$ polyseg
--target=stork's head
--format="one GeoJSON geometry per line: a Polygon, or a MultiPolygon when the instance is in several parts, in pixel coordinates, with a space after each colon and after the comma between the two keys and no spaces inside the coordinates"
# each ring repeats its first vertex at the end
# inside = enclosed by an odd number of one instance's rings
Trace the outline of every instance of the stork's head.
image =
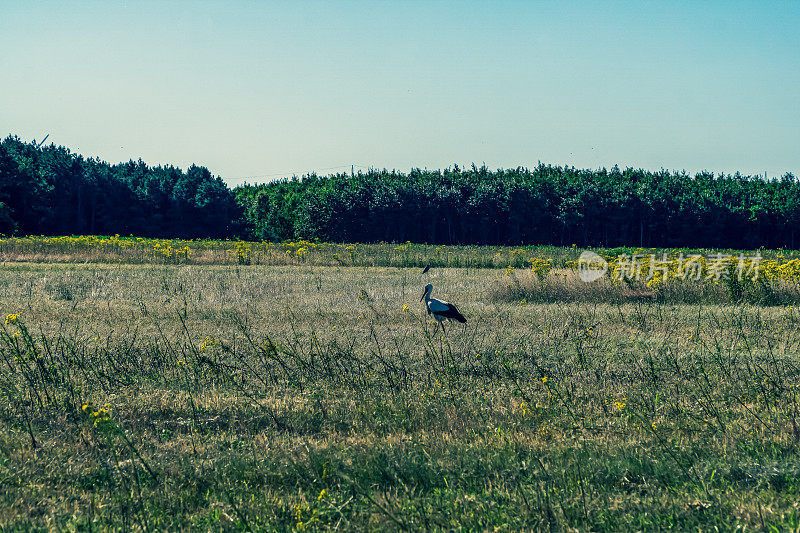
{"type": "Polygon", "coordinates": [[[425,288],[425,290],[421,298],[420,299],[421,302],[425,297],[427,295],[431,292],[433,288],[432,284],[427,284],[425,288]]]}

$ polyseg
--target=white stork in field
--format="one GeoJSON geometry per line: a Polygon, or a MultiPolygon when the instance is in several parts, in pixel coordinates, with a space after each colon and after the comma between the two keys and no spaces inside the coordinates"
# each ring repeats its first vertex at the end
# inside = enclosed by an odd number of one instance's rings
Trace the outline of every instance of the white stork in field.
{"type": "Polygon", "coordinates": [[[466,323],[466,319],[457,309],[453,304],[431,297],[431,293],[433,289],[432,283],[425,286],[425,291],[420,301],[424,299],[428,313],[433,315],[434,317],[441,325],[443,332],[446,332],[443,323],[445,319],[455,320],[461,323],[466,323]]]}

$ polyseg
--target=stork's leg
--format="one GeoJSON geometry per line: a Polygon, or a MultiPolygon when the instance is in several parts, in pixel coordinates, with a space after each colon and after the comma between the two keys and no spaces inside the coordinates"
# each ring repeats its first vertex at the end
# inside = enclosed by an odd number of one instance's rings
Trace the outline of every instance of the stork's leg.
{"type": "Polygon", "coordinates": [[[444,320],[440,322],[442,328],[443,334],[446,334],[446,331],[444,325],[444,320]]]}

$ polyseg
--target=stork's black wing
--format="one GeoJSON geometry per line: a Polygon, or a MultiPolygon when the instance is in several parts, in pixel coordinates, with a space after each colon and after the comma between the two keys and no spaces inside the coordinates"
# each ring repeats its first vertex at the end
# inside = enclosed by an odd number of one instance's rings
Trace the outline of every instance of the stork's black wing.
{"type": "Polygon", "coordinates": [[[466,321],[465,317],[461,314],[453,304],[447,303],[447,309],[440,312],[435,313],[446,318],[452,319],[457,321],[461,323],[465,323],[466,321]]]}

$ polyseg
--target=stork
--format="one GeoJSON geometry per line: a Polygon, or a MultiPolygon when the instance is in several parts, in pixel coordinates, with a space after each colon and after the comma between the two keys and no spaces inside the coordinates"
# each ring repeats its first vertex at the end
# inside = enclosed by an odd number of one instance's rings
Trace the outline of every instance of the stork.
{"type": "Polygon", "coordinates": [[[466,319],[457,309],[453,304],[431,297],[431,293],[433,289],[432,284],[427,284],[423,295],[420,300],[421,302],[424,298],[428,313],[433,315],[434,317],[441,325],[443,332],[445,332],[445,328],[443,323],[445,319],[455,320],[461,323],[466,323],[466,319]]]}

